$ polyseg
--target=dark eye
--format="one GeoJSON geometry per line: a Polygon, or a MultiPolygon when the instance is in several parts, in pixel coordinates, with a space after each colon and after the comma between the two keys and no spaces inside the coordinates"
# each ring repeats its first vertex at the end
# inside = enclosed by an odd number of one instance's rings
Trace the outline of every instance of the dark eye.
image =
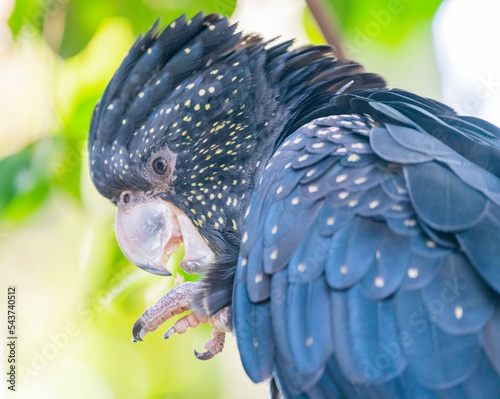
{"type": "Polygon", "coordinates": [[[167,162],[163,157],[159,157],[154,160],[152,164],[153,166],[154,171],[158,174],[161,175],[165,174],[168,168],[167,162]]]}

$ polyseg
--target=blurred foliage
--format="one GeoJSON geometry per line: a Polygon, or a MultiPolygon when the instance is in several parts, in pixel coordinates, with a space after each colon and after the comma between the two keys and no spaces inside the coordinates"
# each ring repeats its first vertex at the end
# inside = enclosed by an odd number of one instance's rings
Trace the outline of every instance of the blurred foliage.
{"type": "Polygon", "coordinates": [[[30,144],[19,152],[5,158],[0,161],[0,176],[2,176],[2,190],[0,190],[0,216],[6,217],[11,219],[18,220],[28,215],[44,202],[48,193],[50,180],[49,171],[47,166],[50,162],[51,151],[48,149],[51,139],[43,139],[38,142],[30,144]]]}
{"type": "MultiPolygon", "coordinates": [[[[143,310],[167,291],[172,282],[135,271],[124,258],[116,243],[112,227],[114,208],[97,194],[89,181],[86,154],[86,139],[93,109],[123,57],[137,35],[145,32],[158,17],[164,25],[183,14],[190,17],[201,11],[232,15],[237,0],[17,0],[8,22],[13,37],[5,53],[14,60],[26,52],[40,54],[50,91],[41,86],[42,98],[29,105],[29,109],[47,109],[48,126],[34,119],[34,130],[15,137],[15,144],[0,149],[0,245],[12,258],[0,260],[3,269],[7,263],[23,265],[19,274],[10,274],[10,279],[19,278],[19,286],[34,287],[31,292],[34,297],[25,299],[32,307],[41,306],[47,296],[48,315],[41,311],[34,314],[46,321],[39,336],[25,337],[27,376],[37,356],[49,343],[46,338],[53,331],[64,330],[64,323],[73,320],[82,332],[66,352],[67,356],[51,369],[33,372],[54,379],[67,378],[70,388],[58,386],[58,394],[46,397],[190,398],[220,398],[222,390],[221,361],[214,359],[211,367],[188,355],[194,342],[199,349],[209,336],[209,329],[201,327],[197,332],[173,338],[167,344],[156,340],[129,346],[130,327],[143,310]],[[81,372],[97,387],[102,380],[102,392],[88,388],[73,374],[81,372]],[[72,382],[82,390],[77,394],[70,390],[72,382]],[[78,361],[70,363],[71,353],[78,361]]],[[[423,25],[428,25],[440,1],[384,0],[323,0],[351,53],[369,48],[368,44],[398,45],[423,25]]],[[[323,40],[314,20],[304,6],[303,26],[312,42],[319,43],[323,40]]],[[[35,88],[15,84],[15,90],[23,90],[18,114],[10,116],[14,122],[27,117],[20,108],[35,88]]],[[[180,273],[178,262],[182,255],[181,250],[170,262],[169,269],[180,273]]],[[[41,382],[36,388],[36,397],[45,398],[40,392],[53,392],[41,382]]],[[[18,134],[5,130],[1,135],[18,134]]],[[[28,308],[23,315],[32,314],[28,308]]]]}
{"type": "Polygon", "coordinates": [[[398,45],[409,34],[416,28],[420,27],[423,24],[430,23],[442,0],[428,0],[424,1],[404,0],[324,0],[327,7],[331,9],[335,13],[337,22],[340,26],[345,35],[350,36],[362,35],[367,36],[372,36],[377,35],[376,40],[391,45],[398,45]]]}
{"type": "MultiPolygon", "coordinates": [[[[439,6],[444,0],[430,0],[425,2],[410,0],[320,0],[322,11],[326,13],[336,28],[346,52],[347,57],[358,60],[369,47],[389,46],[395,49],[405,44],[406,40],[412,35],[421,33],[422,30],[429,31],[432,20],[439,6]]],[[[310,40],[315,43],[325,43],[323,38],[310,11],[306,7],[303,23],[310,40]]]]}
{"type": "Polygon", "coordinates": [[[22,0],[17,2],[9,22],[12,32],[17,35],[22,31],[26,24],[30,24],[32,29],[43,35],[44,29],[52,33],[52,24],[57,26],[62,31],[60,37],[54,38],[52,44],[61,43],[57,53],[63,57],[70,57],[83,50],[98,29],[107,18],[122,17],[130,22],[134,36],[146,31],[157,18],[162,18],[165,22],[177,18],[181,13],[191,17],[201,11],[208,13],[212,12],[230,16],[236,7],[236,0],[185,0],[181,2],[169,0],[165,1],[157,0],[109,0],[105,1],[93,0],[22,0]]]}
{"type": "MultiPolygon", "coordinates": [[[[441,95],[440,86],[433,48],[432,35],[432,21],[436,12],[443,0],[416,1],[409,0],[320,0],[323,13],[327,15],[337,30],[346,57],[361,63],[367,71],[379,73],[387,80],[389,87],[398,87],[413,91],[421,95],[439,99],[441,95]]],[[[310,40],[314,43],[323,45],[324,41],[309,10],[305,9],[303,24],[310,40]]]]}

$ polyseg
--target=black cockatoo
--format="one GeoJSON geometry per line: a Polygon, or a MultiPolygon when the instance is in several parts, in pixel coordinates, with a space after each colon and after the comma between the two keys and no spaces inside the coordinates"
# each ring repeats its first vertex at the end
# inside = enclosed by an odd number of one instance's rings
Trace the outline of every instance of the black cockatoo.
{"type": "Polygon", "coordinates": [[[291,43],[264,42],[259,36],[238,34],[225,17],[201,14],[188,21],[180,17],[161,32],[157,25],[135,42],[96,106],[89,133],[90,175],[99,192],[117,205],[116,234],[121,249],[131,262],[152,273],[169,276],[164,264],[181,242],[186,252],[180,266],[189,273],[201,273],[201,281],[178,284],[138,319],[132,331],[136,341],[174,315],[192,310],[165,333],[166,338],[208,321],[214,328],[213,338],[206,345],[207,352],[194,354],[206,360],[222,350],[225,333],[233,331],[244,368],[254,382],[270,380],[273,398],[500,398],[500,129],[480,119],[458,115],[444,104],[401,90],[387,89],[381,76],[365,72],[356,62],[337,59],[331,46],[313,46],[290,49],[291,43]]]}

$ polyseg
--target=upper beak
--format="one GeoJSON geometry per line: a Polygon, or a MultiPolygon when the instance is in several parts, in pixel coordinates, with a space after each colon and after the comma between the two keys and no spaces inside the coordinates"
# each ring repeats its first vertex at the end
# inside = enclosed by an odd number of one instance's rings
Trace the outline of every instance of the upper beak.
{"type": "Polygon", "coordinates": [[[154,274],[168,276],[172,274],[164,267],[171,254],[181,242],[181,236],[175,216],[170,208],[169,203],[159,200],[146,200],[138,203],[134,206],[118,206],[115,221],[115,230],[118,243],[122,251],[128,260],[143,269],[154,274]]]}
{"type": "Polygon", "coordinates": [[[198,272],[201,265],[213,254],[205,241],[186,215],[171,203],[159,199],[147,197],[134,198],[126,203],[119,202],[115,220],[115,230],[118,243],[123,253],[130,262],[151,273],[166,276],[172,275],[165,267],[168,260],[182,241],[185,245],[185,259],[180,263],[184,270],[191,273],[198,272]]]}

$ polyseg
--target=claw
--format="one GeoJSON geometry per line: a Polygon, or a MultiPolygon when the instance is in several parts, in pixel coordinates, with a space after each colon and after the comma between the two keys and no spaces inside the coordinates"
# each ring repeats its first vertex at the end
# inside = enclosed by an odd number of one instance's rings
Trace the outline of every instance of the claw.
{"type": "Polygon", "coordinates": [[[225,341],[225,332],[218,331],[214,329],[212,333],[213,338],[207,341],[204,346],[207,351],[201,353],[194,349],[194,354],[197,359],[202,360],[208,360],[212,358],[223,350],[225,341]]]}
{"type": "MultiPolygon", "coordinates": [[[[199,291],[200,287],[199,283],[188,282],[184,283],[181,277],[176,280],[175,286],[156,303],[143,313],[139,319],[134,323],[132,330],[132,342],[143,341],[143,337],[149,332],[154,331],[167,320],[173,316],[183,313],[188,310],[191,310],[191,300],[199,291]]],[[[200,360],[209,360],[224,349],[225,334],[231,330],[230,313],[229,306],[222,309],[210,318],[208,316],[194,312],[190,313],[176,321],[172,327],[165,332],[163,338],[168,339],[176,333],[181,334],[185,333],[189,328],[194,328],[203,323],[208,323],[213,327],[212,338],[205,343],[205,347],[206,351],[201,353],[194,350],[195,357],[200,360]]]]}
{"type": "Polygon", "coordinates": [[[175,327],[172,327],[168,330],[167,330],[163,336],[163,339],[167,339],[171,337],[176,331],[175,332],[175,327]]]}
{"type": "MultiPolygon", "coordinates": [[[[191,308],[190,300],[196,293],[200,283],[186,282],[175,286],[155,304],[145,311],[135,323],[132,329],[133,342],[142,341],[144,336],[149,332],[154,331],[167,320],[173,316],[183,313],[191,308]]],[[[177,332],[178,328],[174,331],[177,332]]]]}
{"type": "Polygon", "coordinates": [[[203,352],[201,353],[199,352],[195,349],[193,349],[194,354],[197,359],[202,360],[209,360],[215,356],[215,354],[209,351],[203,352]]]}
{"type": "Polygon", "coordinates": [[[144,328],[144,323],[141,316],[134,324],[132,329],[132,333],[133,337],[132,338],[132,342],[136,342],[143,341],[142,337],[145,335],[144,328]]]}

